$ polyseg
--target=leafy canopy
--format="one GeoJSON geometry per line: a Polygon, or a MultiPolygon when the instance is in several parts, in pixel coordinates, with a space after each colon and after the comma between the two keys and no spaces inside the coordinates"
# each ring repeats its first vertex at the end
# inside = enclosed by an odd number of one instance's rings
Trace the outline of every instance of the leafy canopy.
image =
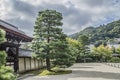
{"type": "Polygon", "coordinates": [[[100,57],[102,61],[107,61],[111,58],[109,57],[112,57],[112,53],[113,53],[112,49],[107,46],[101,45],[98,47],[94,47],[93,50],[93,54],[99,56],[100,57]]]}

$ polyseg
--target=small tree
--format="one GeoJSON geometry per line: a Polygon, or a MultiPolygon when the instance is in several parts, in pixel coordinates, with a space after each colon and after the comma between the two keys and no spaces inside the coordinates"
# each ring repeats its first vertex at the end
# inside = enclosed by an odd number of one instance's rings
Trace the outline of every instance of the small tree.
{"type": "MultiPolygon", "coordinates": [[[[9,67],[5,66],[6,60],[7,55],[5,51],[0,51],[0,80],[16,80],[16,78],[13,71],[11,67],[9,67]]],[[[5,40],[5,31],[0,29],[0,44],[4,42],[5,40]]]]}
{"type": "Polygon", "coordinates": [[[84,54],[84,62],[86,62],[86,57],[85,59],[86,56],[86,52],[87,54],[89,50],[90,53],[89,49],[88,44],[89,46],[89,38],[85,35],[81,35],[80,37],[79,35],[78,41],[82,44],[81,53],[82,54],[84,54]]]}
{"type": "Polygon", "coordinates": [[[81,35],[80,37],[79,35],[78,41],[84,46],[89,45],[89,38],[87,36],[83,35],[81,35]]]}
{"type": "Polygon", "coordinates": [[[117,54],[120,54],[120,45],[116,50],[117,54]]]}
{"type": "Polygon", "coordinates": [[[97,55],[98,57],[98,54],[100,58],[101,60],[102,61],[106,61],[107,63],[108,59],[109,61],[112,55],[112,51],[111,48],[108,47],[103,45],[98,46],[100,47],[94,47],[93,49],[93,53],[97,55]]]}
{"type": "Polygon", "coordinates": [[[79,57],[80,59],[80,55],[82,48],[82,44],[77,40],[69,38],[67,38],[67,40],[69,44],[69,49],[72,55],[75,59],[78,63],[79,57]]]}

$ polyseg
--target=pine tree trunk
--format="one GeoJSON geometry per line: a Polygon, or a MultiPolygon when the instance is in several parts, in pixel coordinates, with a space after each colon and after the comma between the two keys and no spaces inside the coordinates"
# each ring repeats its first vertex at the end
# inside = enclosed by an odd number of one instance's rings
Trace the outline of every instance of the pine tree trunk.
{"type": "MultiPolygon", "coordinates": [[[[46,66],[48,71],[52,70],[51,69],[50,62],[49,54],[50,56],[49,46],[48,44],[48,49],[46,59],[46,66]]],[[[49,44],[50,40],[49,35],[47,38],[47,41],[49,44]]],[[[48,27],[48,33],[47,31],[48,35],[50,34],[49,29],[48,27]]],[[[50,25],[49,26],[50,28],[50,25]]]]}
{"type": "Polygon", "coordinates": [[[50,65],[50,61],[49,57],[46,57],[46,67],[49,72],[51,70],[50,65]]]}

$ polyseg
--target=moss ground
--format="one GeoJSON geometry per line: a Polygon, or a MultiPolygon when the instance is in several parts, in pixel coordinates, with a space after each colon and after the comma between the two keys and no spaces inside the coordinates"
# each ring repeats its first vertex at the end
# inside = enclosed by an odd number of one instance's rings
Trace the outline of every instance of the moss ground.
{"type": "Polygon", "coordinates": [[[67,70],[63,68],[55,67],[54,66],[51,70],[51,71],[46,70],[45,68],[37,70],[30,71],[20,74],[20,76],[27,75],[25,74],[30,74],[42,76],[51,75],[55,75],[68,74],[73,72],[71,70],[67,70]]]}
{"type": "Polygon", "coordinates": [[[50,75],[54,75],[67,74],[72,73],[72,71],[70,70],[63,69],[61,68],[55,67],[50,70],[52,71],[44,70],[38,75],[43,76],[50,75]]]}

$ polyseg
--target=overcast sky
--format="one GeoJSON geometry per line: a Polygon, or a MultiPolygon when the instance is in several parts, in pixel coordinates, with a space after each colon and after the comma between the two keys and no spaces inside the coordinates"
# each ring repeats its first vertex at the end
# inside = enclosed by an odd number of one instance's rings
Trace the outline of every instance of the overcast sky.
{"type": "Polygon", "coordinates": [[[23,31],[28,35],[32,36],[33,32],[34,25],[37,15],[40,10],[49,9],[54,9],[62,13],[63,15],[63,25],[62,27],[64,32],[69,35],[79,31],[85,28],[90,26],[94,26],[96,27],[101,24],[105,24],[113,21],[116,20],[120,19],[120,1],[118,0],[0,0],[0,19],[1,19],[10,23],[16,26],[23,31]]]}

